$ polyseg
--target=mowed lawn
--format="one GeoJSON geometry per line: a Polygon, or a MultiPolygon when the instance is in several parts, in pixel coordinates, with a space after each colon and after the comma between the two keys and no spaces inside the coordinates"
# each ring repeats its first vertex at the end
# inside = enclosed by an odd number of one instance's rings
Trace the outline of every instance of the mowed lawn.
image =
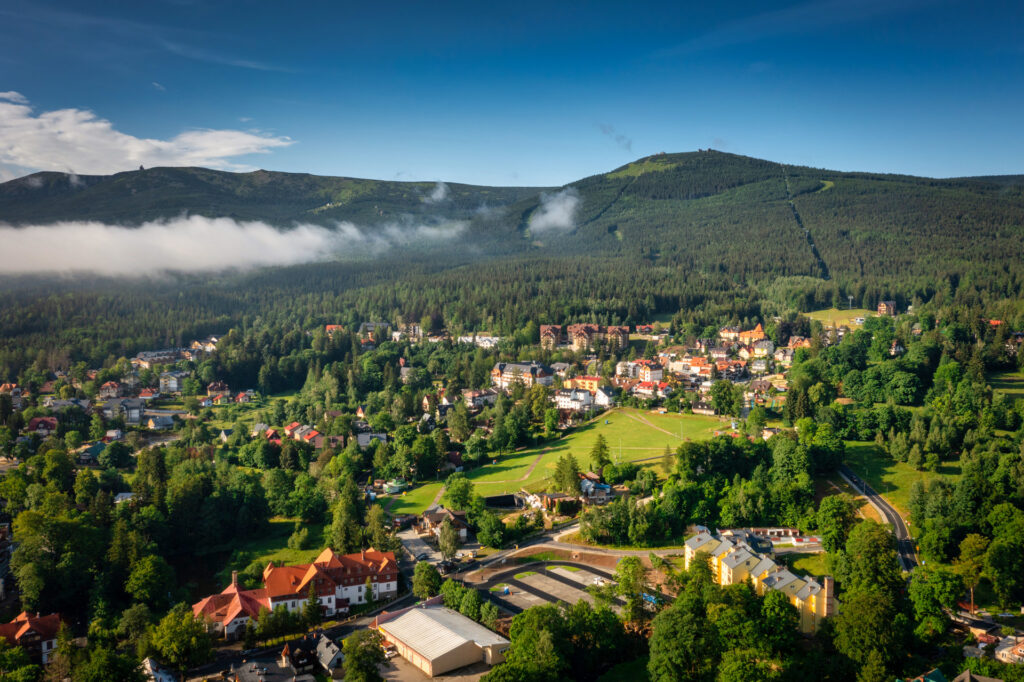
{"type": "Polygon", "coordinates": [[[994,374],[990,379],[989,383],[993,389],[1007,395],[1012,404],[1017,400],[1024,400],[1024,372],[1020,371],[1002,372],[994,374]]]}
{"type": "MultiPolygon", "coordinates": [[[[542,490],[548,487],[558,459],[568,453],[574,454],[583,470],[590,466],[590,452],[599,435],[604,435],[613,460],[629,461],[650,460],[638,463],[643,467],[653,467],[658,475],[665,476],[660,466],[660,459],[667,445],[673,452],[683,440],[703,440],[713,437],[716,431],[728,430],[730,421],[701,415],[658,414],[632,408],[616,408],[578,428],[564,438],[520,451],[496,456],[486,464],[467,472],[467,478],[473,481],[477,493],[486,496],[517,492],[522,489],[542,490]]],[[[419,514],[430,506],[444,483],[439,481],[421,484],[402,495],[380,498],[381,505],[391,514],[419,514]]]]}
{"type": "Polygon", "coordinates": [[[909,514],[908,505],[910,490],[915,481],[929,482],[941,478],[956,480],[960,474],[959,463],[943,462],[938,472],[918,471],[906,463],[895,462],[871,442],[850,441],[846,443],[846,452],[845,463],[859,476],[865,480],[906,518],[909,514]]]}
{"type": "Polygon", "coordinates": [[[388,498],[378,498],[384,509],[393,515],[402,514],[420,514],[429,507],[443,486],[443,481],[425,483],[404,493],[388,498]]]}
{"type": "Polygon", "coordinates": [[[823,552],[818,553],[787,553],[777,555],[777,558],[787,565],[797,573],[809,575],[815,577],[821,577],[831,575],[827,563],[827,554],[823,552]]]}
{"type": "Polygon", "coordinates": [[[877,310],[857,309],[842,310],[834,308],[806,313],[805,314],[809,319],[821,321],[825,327],[846,325],[852,328],[858,328],[860,325],[853,321],[858,317],[869,318],[877,315],[877,310]]]}
{"type": "Polygon", "coordinates": [[[715,431],[728,429],[730,423],[715,417],[675,414],[657,414],[633,408],[616,408],[578,428],[564,438],[533,448],[499,457],[496,463],[483,466],[467,474],[482,495],[490,495],[516,491],[523,488],[537,490],[546,487],[560,457],[566,454],[574,454],[582,469],[590,465],[590,453],[599,435],[603,435],[608,444],[612,460],[631,461],[655,458],[651,462],[655,465],[667,446],[674,451],[683,440],[703,440],[713,437],[715,431]]]}

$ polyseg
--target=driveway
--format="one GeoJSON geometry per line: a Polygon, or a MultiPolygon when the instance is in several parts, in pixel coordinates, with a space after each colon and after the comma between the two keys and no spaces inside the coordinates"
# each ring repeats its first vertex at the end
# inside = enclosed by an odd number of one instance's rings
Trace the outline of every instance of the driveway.
{"type": "Polygon", "coordinates": [[[416,558],[422,554],[428,555],[424,560],[429,561],[435,564],[443,560],[440,551],[434,549],[423,540],[415,530],[410,528],[399,532],[398,536],[410,560],[414,562],[416,558]]]}

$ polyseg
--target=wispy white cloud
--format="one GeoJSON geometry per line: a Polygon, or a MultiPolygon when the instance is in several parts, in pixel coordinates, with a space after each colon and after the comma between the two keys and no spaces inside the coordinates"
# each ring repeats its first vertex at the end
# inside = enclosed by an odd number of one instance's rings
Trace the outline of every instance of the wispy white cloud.
{"type": "Polygon", "coordinates": [[[261,222],[240,222],[232,219],[192,216],[173,220],[149,222],[137,228],[93,222],[73,222],[15,227],[0,225],[0,243],[4,244],[5,257],[0,260],[0,275],[20,275],[38,273],[84,274],[89,273],[111,276],[159,277],[176,272],[212,272],[268,266],[279,266],[380,255],[391,248],[454,239],[464,232],[467,223],[459,221],[436,225],[416,224],[393,224],[363,229],[351,223],[341,223],[332,228],[313,225],[299,225],[283,231],[261,222]]]}
{"type": "Polygon", "coordinates": [[[156,90],[161,91],[166,91],[166,87],[160,83],[153,80],[152,85],[156,90]]]}
{"type": "Polygon", "coordinates": [[[432,204],[444,201],[449,196],[449,187],[443,182],[438,182],[429,194],[421,199],[425,203],[432,204]]]}
{"type": "Polygon", "coordinates": [[[750,43],[762,39],[788,35],[797,35],[836,26],[867,21],[881,15],[893,14],[927,4],[930,0],[811,0],[806,2],[771,10],[726,23],[703,34],[658,53],[663,56],[688,54],[750,43]]]}
{"type": "Polygon", "coordinates": [[[110,121],[98,117],[91,111],[79,109],[65,109],[35,113],[27,102],[17,103],[15,99],[0,100],[0,164],[24,169],[70,171],[89,174],[104,174],[132,169],[140,165],[153,166],[202,166],[230,170],[250,170],[249,166],[231,161],[234,157],[250,154],[263,153],[292,144],[291,138],[247,131],[202,129],[186,131],[168,139],[140,138],[118,131],[110,121]]]}
{"type": "Polygon", "coordinates": [[[106,48],[116,53],[137,55],[151,52],[155,46],[167,52],[185,58],[225,66],[266,71],[293,72],[290,68],[235,56],[226,51],[216,50],[201,46],[217,41],[223,42],[225,36],[218,36],[209,31],[136,21],[112,16],[49,8],[40,3],[29,3],[17,10],[0,9],[0,16],[7,17],[8,23],[28,24],[78,33],[87,32],[93,39],[101,41],[106,48]]]}
{"type": "Polygon", "coordinates": [[[529,222],[529,230],[534,234],[571,231],[575,226],[575,218],[580,202],[580,196],[575,188],[567,188],[553,194],[545,193],[541,194],[541,203],[531,216],[529,222]]]}
{"type": "Polygon", "coordinates": [[[27,104],[28,102],[27,98],[19,92],[13,91],[7,91],[3,92],[0,92],[0,100],[11,102],[17,104],[27,104]]]}
{"type": "Polygon", "coordinates": [[[254,70],[288,73],[295,72],[292,69],[260,61],[243,59],[198,46],[166,40],[160,40],[159,43],[168,51],[179,56],[198,61],[254,70]]]}

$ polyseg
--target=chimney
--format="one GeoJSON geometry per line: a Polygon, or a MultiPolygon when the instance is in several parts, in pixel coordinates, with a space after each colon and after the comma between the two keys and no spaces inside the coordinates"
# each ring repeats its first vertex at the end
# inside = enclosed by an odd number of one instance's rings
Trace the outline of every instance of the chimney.
{"type": "Polygon", "coordinates": [[[822,579],[824,591],[825,607],[825,611],[824,616],[831,616],[835,614],[834,583],[834,578],[830,576],[827,576],[822,579]]]}
{"type": "Polygon", "coordinates": [[[232,573],[231,582],[232,586],[236,587],[237,589],[238,585],[238,571],[233,569],[232,573]]]}

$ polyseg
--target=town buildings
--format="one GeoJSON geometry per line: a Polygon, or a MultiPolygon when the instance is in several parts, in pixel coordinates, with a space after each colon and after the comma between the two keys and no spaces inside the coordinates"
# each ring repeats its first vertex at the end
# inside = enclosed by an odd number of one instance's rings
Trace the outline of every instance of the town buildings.
{"type": "Polygon", "coordinates": [[[221,593],[207,597],[193,605],[193,614],[205,620],[212,631],[231,639],[240,636],[249,622],[257,620],[261,608],[272,610],[280,605],[292,612],[301,611],[311,589],[315,592],[324,614],[328,616],[347,612],[350,605],[393,598],[397,593],[398,566],[393,552],[380,552],[372,548],[356,554],[339,555],[327,548],[310,564],[290,566],[276,566],[271,562],[262,573],[263,588],[244,591],[238,583],[237,572],[233,573],[231,584],[221,593]]]}
{"type": "Polygon", "coordinates": [[[629,340],[629,326],[603,326],[595,324],[572,324],[567,326],[559,325],[541,325],[540,332],[541,347],[550,350],[557,347],[567,345],[573,350],[577,352],[592,350],[600,344],[604,344],[608,348],[614,350],[627,347],[629,340]]]}
{"type": "Polygon", "coordinates": [[[549,367],[536,362],[524,363],[498,362],[493,368],[491,374],[492,385],[500,389],[508,389],[515,383],[521,383],[527,388],[531,388],[534,384],[549,385],[553,384],[553,371],[549,367]]]}
{"type": "Polygon", "coordinates": [[[685,542],[684,559],[687,570],[699,553],[707,555],[713,573],[718,584],[725,586],[750,580],[758,594],[763,595],[768,590],[777,590],[783,592],[798,611],[801,632],[811,633],[817,630],[823,619],[835,614],[834,581],[831,577],[824,577],[821,583],[812,578],[798,576],[768,557],[760,554],[742,539],[702,531],[685,542]]]}

